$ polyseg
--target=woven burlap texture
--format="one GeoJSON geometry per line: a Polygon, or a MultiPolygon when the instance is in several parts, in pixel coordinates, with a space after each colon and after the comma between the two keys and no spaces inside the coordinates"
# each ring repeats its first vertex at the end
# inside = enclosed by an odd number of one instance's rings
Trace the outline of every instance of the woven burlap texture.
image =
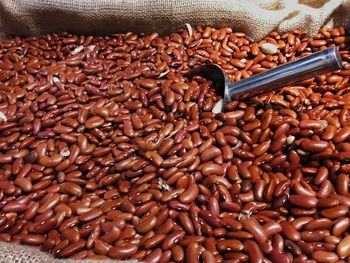
{"type": "MultiPolygon", "coordinates": [[[[68,31],[83,34],[102,34],[131,31],[139,33],[143,32],[147,33],[158,32],[165,34],[175,31],[188,23],[194,26],[198,25],[218,27],[229,26],[235,30],[245,32],[255,39],[260,39],[272,30],[289,31],[297,28],[306,30],[311,34],[316,33],[319,28],[323,26],[331,27],[348,25],[350,21],[350,0],[224,0],[75,0],[0,0],[0,38],[10,35],[38,35],[46,33],[68,31]]],[[[31,248],[0,242],[0,262],[52,263],[61,262],[72,262],[69,260],[62,260],[54,259],[47,254],[31,248]]],[[[97,262],[92,260],[87,261],[83,262],[97,262]]]]}
{"type": "MultiPolygon", "coordinates": [[[[3,263],[70,263],[79,262],[78,260],[71,260],[55,259],[48,254],[40,251],[40,250],[28,247],[0,242],[0,262],[3,263]]],[[[91,260],[84,260],[80,262],[88,263],[94,263],[98,262],[109,263],[138,263],[140,262],[132,261],[104,260],[103,261],[91,260]]]]}
{"type": "Polygon", "coordinates": [[[150,33],[156,31],[164,34],[175,31],[187,23],[194,25],[207,25],[216,27],[229,26],[237,30],[246,32],[255,39],[261,38],[272,30],[289,31],[297,28],[305,30],[313,34],[322,26],[333,26],[346,25],[350,20],[350,0],[344,0],[44,0],[43,0],[0,0],[0,37],[8,35],[38,35],[43,33],[68,31],[76,33],[93,34],[103,34],[115,32],[125,32],[129,31],[150,33]]]}

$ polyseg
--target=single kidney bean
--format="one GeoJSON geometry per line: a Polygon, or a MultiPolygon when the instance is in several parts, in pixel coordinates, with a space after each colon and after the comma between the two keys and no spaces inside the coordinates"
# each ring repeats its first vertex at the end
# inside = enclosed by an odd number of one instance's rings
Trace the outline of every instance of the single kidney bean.
{"type": "Polygon", "coordinates": [[[192,263],[199,262],[197,263],[201,262],[199,261],[200,249],[200,245],[197,243],[193,242],[193,243],[188,244],[186,248],[185,257],[186,262],[192,263]]]}
{"type": "Polygon", "coordinates": [[[244,250],[248,253],[249,257],[252,262],[262,263],[264,259],[263,253],[262,252],[257,243],[251,240],[248,240],[244,242],[244,250]]]}
{"type": "Polygon", "coordinates": [[[216,262],[215,256],[210,251],[206,250],[201,254],[201,257],[204,263],[212,263],[216,262]]]}
{"type": "Polygon", "coordinates": [[[315,219],[307,223],[304,228],[306,230],[311,230],[309,231],[316,230],[325,229],[329,229],[330,226],[333,225],[333,221],[329,219],[325,218],[318,218],[320,219],[315,219]]]}
{"type": "Polygon", "coordinates": [[[155,227],[157,222],[157,218],[154,216],[150,216],[152,217],[146,218],[146,219],[141,221],[135,228],[136,231],[141,234],[144,234],[150,231],[155,227]]]}
{"type": "Polygon", "coordinates": [[[327,149],[328,147],[328,142],[324,141],[315,141],[305,138],[301,141],[300,145],[302,149],[308,152],[321,152],[327,149]]]}
{"type": "Polygon", "coordinates": [[[350,236],[346,236],[345,238],[341,240],[341,241],[337,246],[337,247],[336,251],[339,257],[344,258],[349,256],[350,254],[350,236]]]}
{"type": "Polygon", "coordinates": [[[311,209],[317,207],[318,201],[318,199],[314,197],[306,195],[291,195],[289,199],[289,202],[295,206],[307,209],[311,209]]]}
{"type": "Polygon", "coordinates": [[[138,248],[136,245],[130,244],[127,244],[123,245],[117,245],[110,248],[108,252],[108,256],[112,257],[110,258],[121,259],[127,259],[132,257],[137,252],[138,248]]]}
{"type": "Polygon", "coordinates": [[[318,262],[338,262],[339,258],[334,252],[323,251],[321,250],[317,250],[312,253],[312,258],[316,260],[318,262]]]}
{"type": "Polygon", "coordinates": [[[262,227],[264,231],[264,232],[267,236],[271,236],[279,233],[283,230],[282,229],[281,225],[277,223],[272,221],[273,222],[269,222],[263,225],[262,227]]]}
{"type": "Polygon", "coordinates": [[[181,230],[177,230],[167,236],[162,243],[162,249],[164,250],[172,248],[178,242],[185,237],[185,232],[181,230]]]}
{"type": "Polygon", "coordinates": [[[289,239],[293,241],[299,241],[301,239],[300,234],[294,227],[294,226],[289,223],[285,221],[281,221],[280,224],[282,228],[282,234],[285,236],[289,239]]]}
{"type": "Polygon", "coordinates": [[[292,262],[290,258],[284,253],[280,251],[277,249],[273,249],[271,253],[269,255],[269,259],[273,262],[279,262],[290,263],[292,262]]]}
{"type": "Polygon", "coordinates": [[[65,194],[69,194],[71,195],[78,196],[78,197],[82,195],[82,190],[80,186],[74,183],[68,182],[66,182],[61,185],[60,191],[65,194]]]}
{"type": "Polygon", "coordinates": [[[67,246],[57,254],[61,257],[67,257],[72,255],[73,254],[78,252],[84,248],[86,242],[85,240],[81,240],[77,242],[69,245],[67,246]]]}
{"type": "Polygon", "coordinates": [[[221,227],[223,224],[221,220],[216,216],[214,215],[210,212],[206,210],[200,210],[198,214],[199,216],[203,218],[206,222],[214,227],[221,227]]]}
{"type": "Polygon", "coordinates": [[[182,193],[179,197],[180,202],[185,203],[190,203],[196,199],[197,197],[199,192],[198,188],[196,184],[191,184],[186,191],[182,193]]]}
{"type": "Polygon", "coordinates": [[[252,234],[253,234],[254,238],[260,243],[265,243],[267,240],[267,236],[263,228],[255,219],[251,218],[244,220],[242,223],[244,229],[252,234]]]}
{"type": "Polygon", "coordinates": [[[349,227],[350,223],[348,218],[346,217],[347,218],[342,218],[336,221],[333,226],[332,230],[332,234],[335,236],[341,236],[349,227]]]}
{"type": "Polygon", "coordinates": [[[345,215],[348,213],[348,207],[344,205],[339,205],[339,206],[332,208],[325,209],[321,211],[321,215],[323,215],[323,216],[331,219],[335,219],[345,215]]]}
{"type": "Polygon", "coordinates": [[[240,241],[233,239],[228,239],[226,240],[219,240],[217,243],[217,249],[222,252],[233,251],[239,251],[243,250],[243,245],[240,241]]]}
{"type": "Polygon", "coordinates": [[[22,240],[24,244],[33,245],[39,245],[43,244],[45,240],[45,236],[41,235],[33,234],[24,234],[22,240]]]}

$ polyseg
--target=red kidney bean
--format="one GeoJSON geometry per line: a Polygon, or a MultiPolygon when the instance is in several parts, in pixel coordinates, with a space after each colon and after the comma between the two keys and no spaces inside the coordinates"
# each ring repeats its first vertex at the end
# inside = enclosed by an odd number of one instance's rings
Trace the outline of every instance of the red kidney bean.
{"type": "Polygon", "coordinates": [[[294,226],[289,223],[285,221],[281,221],[280,224],[282,228],[282,234],[290,240],[295,241],[299,241],[301,239],[300,234],[295,228],[294,226]]]}
{"type": "Polygon", "coordinates": [[[46,212],[46,211],[51,209],[57,205],[60,201],[61,195],[59,194],[53,194],[51,197],[46,200],[46,202],[41,205],[38,210],[38,213],[42,214],[42,213],[46,212]]]}
{"type": "Polygon", "coordinates": [[[336,181],[335,188],[338,193],[343,195],[347,195],[349,191],[348,186],[349,188],[349,179],[348,175],[344,174],[339,174],[336,179],[336,181]]]}
{"type": "Polygon", "coordinates": [[[318,170],[316,175],[314,179],[314,182],[316,185],[320,185],[321,184],[327,179],[328,175],[328,171],[326,167],[322,166],[318,169],[318,170]]]}
{"type": "Polygon", "coordinates": [[[273,153],[274,153],[282,149],[282,148],[285,144],[287,140],[287,136],[284,134],[281,135],[272,142],[269,148],[269,150],[273,153]]]}
{"type": "Polygon", "coordinates": [[[43,244],[45,240],[45,236],[41,235],[31,234],[26,234],[24,235],[23,236],[22,241],[24,244],[33,245],[39,245],[43,244]]]}
{"type": "Polygon", "coordinates": [[[221,155],[221,152],[219,148],[215,147],[209,147],[200,155],[200,159],[202,162],[206,162],[211,160],[221,155]]]}
{"type": "Polygon", "coordinates": [[[298,207],[299,207],[307,209],[311,209],[317,207],[318,201],[318,199],[314,197],[306,195],[291,195],[289,199],[290,203],[298,207]]]}
{"type": "Polygon", "coordinates": [[[78,252],[84,248],[85,244],[85,240],[81,240],[77,242],[69,245],[67,246],[57,254],[61,257],[67,257],[72,255],[73,254],[78,252]]]}
{"type": "Polygon", "coordinates": [[[158,248],[154,250],[144,258],[144,261],[148,263],[155,263],[160,261],[162,257],[162,249],[160,248],[158,248]]]}
{"type": "Polygon", "coordinates": [[[349,256],[350,254],[350,236],[346,236],[345,238],[341,240],[341,242],[337,245],[337,249],[336,250],[339,257],[344,258],[349,256]]]}
{"type": "Polygon", "coordinates": [[[22,213],[27,210],[27,205],[22,203],[19,203],[14,201],[6,204],[2,209],[2,211],[7,213],[9,212],[22,213]]]}
{"type": "Polygon", "coordinates": [[[146,219],[141,221],[135,228],[136,231],[141,234],[144,234],[150,231],[155,227],[157,222],[157,218],[154,216],[150,216],[152,217],[146,218],[146,219]]]}
{"type": "Polygon", "coordinates": [[[280,251],[277,249],[273,249],[271,253],[269,255],[269,259],[273,262],[281,262],[290,263],[292,262],[290,258],[284,253],[280,251]]]}
{"type": "Polygon", "coordinates": [[[25,178],[22,178],[18,177],[14,182],[14,184],[21,188],[22,191],[27,192],[31,192],[32,188],[32,183],[29,179],[25,178]]]}
{"type": "Polygon", "coordinates": [[[214,227],[221,227],[223,225],[222,221],[218,217],[214,215],[210,212],[205,210],[200,210],[198,214],[199,216],[203,218],[206,222],[214,227]]]}
{"type": "Polygon", "coordinates": [[[257,243],[251,240],[248,240],[244,242],[244,248],[246,252],[247,252],[249,257],[252,262],[262,263],[264,259],[263,253],[262,252],[257,243]]]}
{"type": "Polygon", "coordinates": [[[304,231],[300,232],[301,238],[303,241],[310,242],[316,242],[322,240],[325,236],[326,232],[322,230],[317,230],[315,231],[304,231]]]}
{"type": "Polygon", "coordinates": [[[185,258],[186,262],[192,263],[197,262],[199,263],[200,247],[198,243],[191,243],[187,245],[186,249],[185,258]]]}
{"type": "Polygon", "coordinates": [[[168,218],[165,222],[157,227],[156,232],[158,234],[162,234],[162,233],[166,234],[170,232],[173,228],[174,227],[174,223],[172,219],[168,218]]]}
{"type": "Polygon", "coordinates": [[[136,245],[130,244],[126,244],[124,245],[117,245],[110,248],[108,252],[108,256],[112,258],[119,259],[127,259],[132,257],[137,252],[138,248],[136,245]]]}
{"type": "Polygon", "coordinates": [[[65,194],[68,194],[80,197],[82,194],[82,190],[80,186],[74,183],[68,182],[66,182],[61,185],[60,191],[65,194]]]}
{"type": "Polygon", "coordinates": [[[349,209],[347,206],[343,205],[339,205],[339,206],[332,208],[325,209],[321,211],[321,215],[328,218],[333,219],[335,219],[345,215],[348,213],[349,209]]]}
{"type": "Polygon", "coordinates": [[[196,199],[198,195],[199,190],[196,184],[193,184],[189,186],[188,189],[179,196],[179,200],[183,203],[190,203],[196,199]]]}
{"type": "Polygon", "coordinates": [[[239,251],[243,250],[243,245],[240,241],[233,239],[228,239],[226,240],[221,240],[217,241],[217,248],[220,252],[235,251],[239,251]]]}
{"type": "Polygon", "coordinates": [[[309,139],[305,138],[301,141],[300,145],[302,149],[306,151],[317,152],[321,152],[327,149],[328,145],[328,142],[324,141],[313,141],[309,139]]]}
{"type": "Polygon", "coordinates": [[[341,236],[348,228],[350,223],[348,218],[344,218],[337,220],[334,224],[332,230],[332,234],[336,236],[341,236]]]}
{"type": "Polygon", "coordinates": [[[335,135],[334,139],[333,139],[335,143],[340,143],[348,139],[349,137],[350,139],[350,127],[345,127],[341,128],[339,132],[335,135]]]}
{"type": "Polygon", "coordinates": [[[126,228],[121,231],[118,227],[114,226],[111,226],[111,229],[108,231],[103,231],[107,233],[105,235],[101,237],[101,240],[109,244],[111,244],[117,240],[119,239],[122,240],[128,238],[132,238],[135,236],[135,232],[134,230],[130,228],[126,228]]]}
{"type": "Polygon", "coordinates": [[[112,247],[108,245],[102,241],[98,239],[96,241],[95,239],[94,248],[94,252],[102,255],[107,255],[107,254],[110,249],[112,247]]]}
{"type": "Polygon", "coordinates": [[[253,234],[254,238],[260,243],[264,243],[267,241],[267,237],[265,232],[263,228],[255,219],[251,218],[244,220],[242,223],[244,229],[252,234],[253,234]]]}
{"type": "Polygon", "coordinates": [[[317,250],[312,253],[312,258],[316,260],[318,262],[338,262],[339,258],[336,253],[326,251],[318,250],[317,250]]]}
{"type": "Polygon", "coordinates": [[[186,238],[181,240],[179,243],[179,244],[183,246],[187,246],[189,244],[194,242],[197,243],[203,243],[205,239],[204,237],[200,236],[189,236],[191,237],[186,237],[186,238]]]}
{"type": "Polygon", "coordinates": [[[167,236],[162,243],[162,249],[164,250],[172,248],[178,242],[185,237],[185,232],[181,230],[177,230],[179,231],[175,231],[167,236]]]}
{"type": "Polygon", "coordinates": [[[192,222],[188,214],[183,212],[181,213],[179,213],[178,218],[181,225],[187,233],[192,234],[194,234],[194,227],[192,222]]]}
{"type": "Polygon", "coordinates": [[[204,263],[212,263],[216,262],[215,256],[210,251],[206,250],[202,253],[202,255],[201,256],[204,263]]]}
{"type": "Polygon", "coordinates": [[[92,220],[97,218],[103,214],[102,210],[97,208],[90,210],[81,214],[80,214],[78,218],[80,222],[87,222],[92,221],[92,220]]]}
{"type": "Polygon", "coordinates": [[[201,171],[204,176],[208,176],[212,174],[221,175],[223,175],[224,171],[222,167],[216,164],[212,163],[205,163],[202,167],[201,171]]]}
{"type": "Polygon", "coordinates": [[[274,235],[279,233],[283,230],[282,229],[281,225],[275,222],[269,222],[265,224],[262,227],[264,231],[264,233],[268,236],[274,235]]]}
{"type": "Polygon", "coordinates": [[[156,234],[156,235],[147,239],[143,242],[143,247],[146,249],[150,249],[155,247],[162,243],[162,242],[166,237],[166,235],[164,234],[156,234]]]}
{"type": "Polygon", "coordinates": [[[184,251],[182,247],[178,245],[176,245],[171,249],[172,255],[172,259],[176,262],[180,262],[184,260],[184,251]]]}
{"type": "Polygon", "coordinates": [[[35,227],[33,232],[37,234],[43,234],[47,233],[47,232],[55,227],[57,223],[57,218],[55,217],[51,217],[41,222],[35,227]]]}
{"type": "Polygon", "coordinates": [[[309,231],[316,230],[325,229],[329,229],[332,224],[333,226],[333,221],[329,219],[325,218],[318,218],[320,219],[315,219],[307,223],[304,228],[306,230],[311,230],[309,231]]]}

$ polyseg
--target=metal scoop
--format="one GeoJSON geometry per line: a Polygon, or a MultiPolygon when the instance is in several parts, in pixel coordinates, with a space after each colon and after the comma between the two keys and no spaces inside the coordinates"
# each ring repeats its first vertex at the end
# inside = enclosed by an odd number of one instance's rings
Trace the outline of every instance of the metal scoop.
{"type": "Polygon", "coordinates": [[[218,65],[212,64],[203,65],[193,69],[184,75],[190,79],[197,75],[212,81],[215,88],[223,98],[223,106],[224,106],[233,100],[239,100],[251,97],[266,92],[274,90],[308,79],[315,77],[319,75],[338,70],[342,67],[342,62],[341,57],[337,48],[333,46],[294,61],[287,63],[272,69],[252,76],[234,83],[229,82],[223,70],[218,65]]]}

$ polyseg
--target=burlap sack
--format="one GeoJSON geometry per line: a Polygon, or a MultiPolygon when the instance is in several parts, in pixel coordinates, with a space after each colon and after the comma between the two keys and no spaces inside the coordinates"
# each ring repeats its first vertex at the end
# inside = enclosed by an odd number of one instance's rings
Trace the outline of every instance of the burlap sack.
{"type": "MultiPolygon", "coordinates": [[[[348,26],[350,19],[350,0],[234,0],[85,0],[0,0],[0,38],[9,35],[38,35],[43,33],[68,31],[83,34],[103,34],[129,31],[150,33],[155,31],[165,34],[175,31],[188,23],[194,26],[198,25],[218,27],[229,26],[235,30],[245,32],[257,40],[273,30],[286,31],[298,28],[303,29],[314,35],[320,27],[348,26]]],[[[30,248],[0,242],[0,262],[24,262],[28,263],[63,262],[71,262],[68,260],[55,260],[47,254],[30,248]]]]}
{"type": "MultiPolygon", "coordinates": [[[[69,263],[80,262],[76,260],[65,260],[55,259],[48,254],[40,251],[40,250],[22,246],[18,245],[8,244],[0,241],[0,262],[3,263],[69,263]]],[[[108,260],[101,261],[91,260],[84,260],[83,263],[93,263],[97,262],[110,263],[135,263],[138,261],[126,260],[128,261],[108,260]]]]}

